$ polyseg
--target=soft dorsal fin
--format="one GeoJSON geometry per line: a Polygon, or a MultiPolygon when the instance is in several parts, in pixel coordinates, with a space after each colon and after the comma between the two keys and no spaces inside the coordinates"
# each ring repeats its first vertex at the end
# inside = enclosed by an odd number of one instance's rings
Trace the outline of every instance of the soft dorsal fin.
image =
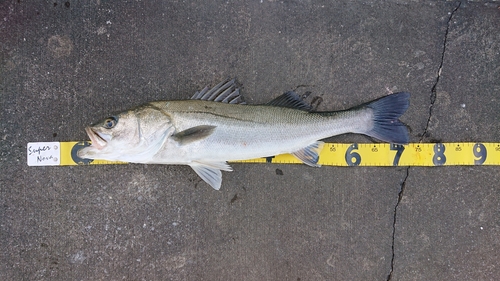
{"type": "Polygon", "coordinates": [[[237,88],[235,83],[235,79],[229,80],[230,79],[223,81],[210,89],[206,87],[199,92],[197,92],[190,98],[193,99],[208,101],[220,102],[232,104],[247,104],[240,95],[239,89],[237,88]]]}
{"type": "Polygon", "coordinates": [[[267,105],[280,107],[284,107],[302,110],[305,111],[310,111],[312,110],[312,106],[306,102],[297,94],[293,91],[289,91],[279,96],[266,104],[267,105]]]}

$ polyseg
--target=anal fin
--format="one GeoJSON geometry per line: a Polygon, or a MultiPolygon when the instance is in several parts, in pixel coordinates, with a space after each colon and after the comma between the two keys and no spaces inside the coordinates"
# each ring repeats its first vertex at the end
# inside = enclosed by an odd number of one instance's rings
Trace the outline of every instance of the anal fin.
{"type": "Polygon", "coordinates": [[[321,166],[322,165],[318,164],[319,158],[319,154],[324,146],[324,142],[320,141],[317,141],[305,147],[300,150],[290,153],[293,155],[304,163],[310,166],[317,167],[321,166]]]}

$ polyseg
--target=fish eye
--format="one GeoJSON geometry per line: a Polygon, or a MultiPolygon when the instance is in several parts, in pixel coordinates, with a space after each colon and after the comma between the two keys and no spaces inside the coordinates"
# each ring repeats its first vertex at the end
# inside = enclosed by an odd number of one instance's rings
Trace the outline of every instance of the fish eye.
{"type": "Polygon", "coordinates": [[[116,117],[112,116],[110,117],[108,117],[104,122],[104,126],[106,129],[110,129],[114,127],[117,123],[118,121],[116,117]]]}

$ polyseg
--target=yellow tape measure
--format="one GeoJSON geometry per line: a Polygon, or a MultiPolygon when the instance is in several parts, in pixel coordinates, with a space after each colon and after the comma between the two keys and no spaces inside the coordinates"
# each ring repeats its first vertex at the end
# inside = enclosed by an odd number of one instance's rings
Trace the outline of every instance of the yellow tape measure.
{"type": "MultiPolygon", "coordinates": [[[[468,143],[412,143],[405,145],[382,143],[371,144],[361,143],[342,144],[338,143],[326,143],[319,156],[319,164],[330,166],[441,166],[464,165],[500,165],[500,143],[468,143]]],[[[79,165],[120,164],[128,164],[124,162],[115,162],[100,160],[81,159],[77,155],[77,151],[82,148],[91,144],[87,140],[78,142],[46,142],[28,143],[27,148],[28,166],[56,166],[79,165]]],[[[234,163],[266,163],[301,164],[300,160],[289,154],[284,154],[271,157],[240,161],[234,163]]]]}
{"type": "MultiPolygon", "coordinates": [[[[349,144],[327,143],[320,154],[319,164],[330,166],[435,166],[468,165],[500,165],[500,143],[412,143],[405,145],[400,145],[383,143],[371,144],[359,144],[357,143],[349,144]]],[[[280,155],[271,159],[272,163],[302,163],[291,155],[280,155]]],[[[269,162],[269,158],[241,161],[242,162],[252,162],[256,163],[269,162]]]]}

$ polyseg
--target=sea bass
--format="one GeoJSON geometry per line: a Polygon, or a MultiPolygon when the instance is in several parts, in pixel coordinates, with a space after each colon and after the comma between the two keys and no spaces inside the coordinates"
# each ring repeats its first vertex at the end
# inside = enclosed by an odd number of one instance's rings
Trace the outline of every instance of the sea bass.
{"type": "Polygon", "coordinates": [[[345,133],[355,133],[364,134],[386,142],[404,144],[409,142],[408,129],[398,119],[408,108],[410,94],[405,92],[395,93],[347,110],[337,111],[316,112],[298,95],[293,91],[285,93],[266,104],[258,105],[246,105],[240,96],[234,80],[222,82],[211,89],[206,88],[194,95],[191,100],[161,101],[151,102],[109,117],[85,129],[93,144],[78,151],[78,157],[85,158],[151,164],[175,164],[188,165],[206,182],[216,190],[220,189],[222,180],[221,170],[233,171],[226,161],[244,160],[290,153],[309,166],[318,166],[319,155],[324,143],[319,140],[345,133]]]}

